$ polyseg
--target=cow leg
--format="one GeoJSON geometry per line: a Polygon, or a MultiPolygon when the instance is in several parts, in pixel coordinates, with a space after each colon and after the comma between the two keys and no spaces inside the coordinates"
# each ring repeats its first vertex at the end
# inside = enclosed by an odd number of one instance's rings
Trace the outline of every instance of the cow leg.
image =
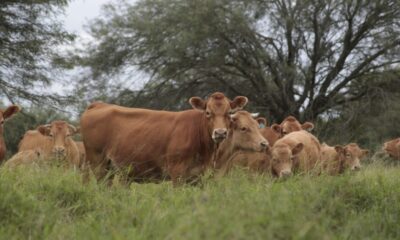
{"type": "Polygon", "coordinates": [[[98,181],[99,180],[105,177],[107,173],[107,169],[108,163],[105,158],[104,154],[101,152],[97,152],[93,150],[89,149],[86,149],[86,160],[84,166],[84,182],[88,182],[91,170],[98,181]]]}
{"type": "Polygon", "coordinates": [[[172,182],[174,187],[182,185],[184,183],[185,183],[187,175],[187,166],[185,163],[185,161],[181,161],[177,162],[173,161],[175,162],[170,162],[168,165],[168,173],[171,178],[172,182]]]}

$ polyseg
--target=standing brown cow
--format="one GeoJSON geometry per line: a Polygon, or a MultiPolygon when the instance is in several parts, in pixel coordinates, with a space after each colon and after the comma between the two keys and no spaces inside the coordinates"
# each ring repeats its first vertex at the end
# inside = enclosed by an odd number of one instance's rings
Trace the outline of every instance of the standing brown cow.
{"type": "Polygon", "coordinates": [[[193,96],[189,101],[194,109],[178,112],[160,111],[125,107],[98,102],[91,104],[81,116],[81,132],[86,152],[86,162],[98,178],[104,177],[109,167],[114,167],[118,168],[125,167],[129,168],[134,180],[161,178],[166,174],[171,178],[174,184],[200,173],[209,165],[215,148],[215,144],[225,139],[230,122],[229,113],[233,110],[242,109],[247,103],[247,98],[240,96],[231,101],[219,92],[213,94],[206,100],[193,96]]]}
{"type": "Polygon", "coordinates": [[[64,121],[54,121],[50,124],[44,125],[39,126],[36,130],[27,131],[24,136],[19,145],[19,152],[30,150],[35,150],[40,149],[43,154],[42,155],[43,158],[48,158],[55,157],[56,159],[65,160],[69,163],[70,166],[79,167],[80,165],[80,156],[79,151],[77,146],[71,137],[77,133],[77,129],[73,126],[64,121]]]}
{"type": "Polygon", "coordinates": [[[391,158],[395,159],[400,160],[400,138],[396,138],[398,139],[395,139],[388,141],[384,143],[383,149],[391,158]]]}
{"type": "Polygon", "coordinates": [[[4,127],[4,122],[7,120],[16,113],[20,111],[20,109],[19,107],[15,105],[12,105],[7,108],[8,109],[2,110],[0,108],[0,160],[1,162],[4,158],[6,153],[6,147],[3,135],[4,127]]]}
{"type": "Polygon", "coordinates": [[[302,130],[289,133],[280,139],[274,144],[272,148],[267,150],[271,157],[272,158],[271,163],[272,173],[279,177],[286,177],[291,175],[295,171],[308,172],[314,169],[320,161],[321,155],[320,143],[316,137],[306,131],[302,130]]]}

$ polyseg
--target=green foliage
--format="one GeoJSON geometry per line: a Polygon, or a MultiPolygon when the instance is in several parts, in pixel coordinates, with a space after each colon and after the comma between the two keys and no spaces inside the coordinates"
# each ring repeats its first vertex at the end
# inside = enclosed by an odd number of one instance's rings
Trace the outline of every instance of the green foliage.
{"type": "Polygon", "coordinates": [[[26,99],[37,103],[50,102],[54,103],[63,100],[60,96],[56,96],[39,91],[40,87],[47,86],[57,78],[54,67],[51,63],[51,59],[56,52],[57,46],[62,44],[72,42],[73,36],[64,31],[61,23],[58,18],[69,1],[67,0],[35,0],[31,1],[9,0],[2,0],[0,3],[0,97],[5,97],[14,102],[21,99],[26,99]]]}
{"type": "MultiPolygon", "coordinates": [[[[369,81],[363,81],[367,76],[392,69],[399,61],[400,31],[399,27],[400,5],[398,1],[335,1],[331,0],[301,1],[272,0],[268,1],[246,0],[235,1],[221,0],[187,1],[142,0],[132,4],[126,1],[105,6],[103,16],[91,23],[90,34],[100,42],[91,44],[78,54],[80,58],[79,65],[91,68],[90,77],[85,76],[80,85],[89,89],[104,89],[122,75],[134,76],[138,72],[129,70],[135,67],[149,74],[150,80],[140,94],[132,97],[131,105],[138,103],[152,107],[163,105],[172,108],[180,108],[182,100],[194,95],[204,96],[216,90],[225,92],[228,96],[241,95],[248,96],[255,110],[263,112],[273,120],[281,120],[289,114],[312,120],[332,109],[360,99],[370,90],[369,81]],[[145,101],[151,95],[156,101],[145,101]],[[351,87],[358,82],[358,88],[351,87]],[[136,99],[144,97],[142,101],[136,99]]],[[[117,91],[111,97],[119,96],[117,91]]]]}
{"type": "Polygon", "coordinates": [[[396,239],[400,237],[398,225],[400,211],[399,173],[399,167],[388,167],[376,163],[355,174],[347,173],[339,177],[321,176],[317,177],[303,176],[296,176],[286,181],[276,181],[266,176],[252,175],[242,171],[236,171],[221,179],[203,179],[203,187],[187,186],[173,188],[171,182],[164,182],[160,184],[134,184],[127,186],[116,184],[111,187],[93,181],[83,186],[79,174],[54,167],[46,167],[41,169],[23,168],[12,171],[0,169],[0,207],[1,213],[0,236],[4,239],[183,239],[382,239],[396,239]]]}

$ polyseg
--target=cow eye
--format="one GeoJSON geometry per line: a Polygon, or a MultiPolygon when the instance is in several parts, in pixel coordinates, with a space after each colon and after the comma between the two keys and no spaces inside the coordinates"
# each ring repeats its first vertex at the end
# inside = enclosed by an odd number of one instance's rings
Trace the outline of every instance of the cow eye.
{"type": "Polygon", "coordinates": [[[3,119],[0,123],[2,126],[4,124],[4,120],[3,119]]]}
{"type": "Polygon", "coordinates": [[[248,130],[247,129],[246,127],[242,127],[241,130],[242,131],[244,132],[248,130]]]}
{"type": "Polygon", "coordinates": [[[206,116],[209,117],[211,116],[211,112],[210,111],[206,111],[206,116]]]}
{"type": "Polygon", "coordinates": [[[51,133],[49,133],[49,136],[51,137],[55,136],[51,133]]]}

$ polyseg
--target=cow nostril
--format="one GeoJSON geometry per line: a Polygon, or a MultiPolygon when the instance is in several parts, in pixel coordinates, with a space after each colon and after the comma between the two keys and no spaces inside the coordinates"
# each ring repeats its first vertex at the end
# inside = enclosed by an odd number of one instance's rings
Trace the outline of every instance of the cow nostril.
{"type": "Polygon", "coordinates": [[[261,147],[266,148],[268,146],[268,142],[264,141],[260,143],[261,147]]]}

